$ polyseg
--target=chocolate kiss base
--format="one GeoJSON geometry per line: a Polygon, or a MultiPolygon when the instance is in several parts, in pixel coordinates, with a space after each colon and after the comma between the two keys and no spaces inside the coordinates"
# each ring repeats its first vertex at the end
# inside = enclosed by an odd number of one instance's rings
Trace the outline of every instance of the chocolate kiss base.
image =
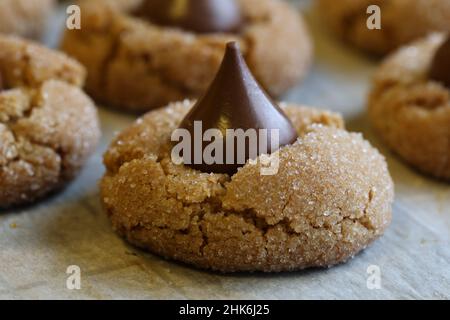
{"type": "Polygon", "coordinates": [[[450,37],[448,37],[446,41],[440,46],[435,55],[431,64],[429,77],[433,80],[440,82],[450,89],[450,37]]]}
{"type": "Polygon", "coordinates": [[[235,0],[187,0],[183,1],[177,0],[146,0],[137,11],[136,15],[147,19],[153,23],[164,26],[170,26],[177,27],[199,33],[230,33],[239,31],[243,21],[242,14],[239,6],[235,0]]]}
{"type": "MultiPolygon", "coordinates": [[[[249,129],[255,129],[259,133],[259,129],[267,129],[269,133],[271,129],[279,129],[279,142],[278,147],[294,143],[298,136],[291,122],[284,113],[271,99],[255,80],[248,68],[236,42],[230,42],[227,46],[224,58],[218,73],[204,96],[194,106],[181,123],[180,128],[186,129],[190,132],[191,146],[195,145],[195,136],[194,123],[201,120],[203,133],[209,129],[219,129],[223,136],[224,154],[226,156],[226,129],[234,130],[241,129],[245,132],[249,129]]],[[[234,174],[243,164],[238,164],[237,153],[237,144],[235,140],[235,161],[231,164],[206,164],[202,159],[202,163],[187,164],[193,168],[205,172],[234,174]]],[[[258,150],[258,154],[277,151],[271,148],[270,134],[267,134],[267,150],[258,150]]],[[[245,147],[246,151],[245,160],[249,160],[249,147],[247,138],[245,147]]],[[[202,145],[202,155],[206,144],[202,145]]],[[[260,145],[260,138],[258,133],[258,145],[260,145]]],[[[191,156],[196,151],[192,149],[191,156]]]]}

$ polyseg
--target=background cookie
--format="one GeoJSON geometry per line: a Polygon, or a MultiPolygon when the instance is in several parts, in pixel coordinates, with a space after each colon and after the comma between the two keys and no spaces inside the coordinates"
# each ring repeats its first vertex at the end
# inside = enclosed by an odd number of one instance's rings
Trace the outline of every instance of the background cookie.
{"type": "Polygon", "coordinates": [[[40,38],[45,28],[48,18],[55,6],[55,0],[2,0],[0,3],[0,33],[11,34],[32,38],[40,38]]]}
{"type": "Polygon", "coordinates": [[[272,0],[239,0],[247,22],[246,26],[240,34],[219,34],[199,35],[174,29],[157,27],[131,15],[142,1],[109,1],[100,0],[96,1],[82,1],[83,21],[82,31],[68,31],[63,41],[62,48],[83,63],[88,70],[87,90],[92,96],[108,105],[135,111],[144,111],[186,98],[197,96],[204,91],[215,75],[222,59],[226,43],[234,39],[239,42],[252,71],[260,83],[273,95],[280,95],[306,75],[312,59],[312,46],[307,30],[299,13],[284,1],[272,0]]]}
{"type": "Polygon", "coordinates": [[[31,202],[59,188],[73,178],[95,147],[100,135],[96,109],[93,103],[79,88],[83,83],[86,72],[78,63],[62,54],[14,37],[0,36],[0,75],[3,85],[3,91],[0,87],[0,208],[31,202]]]}
{"type": "Polygon", "coordinates": [[[323,16],[323,22],[329,25],[330,29],[342,38],[359,48],[371,53],[379,55],[388,53],[396,48],[413,40],[424,36],[433,31],[450,31],[450,1],[436,0],[344,0],[337,1],[333,0],[317,0],[318,6],[319,14],[323,16]],[[381,8],[382,24],[382,30],[368,30],[366,23],[369,16],[366,12],[369,5],[377,5],[381,8]]]}
{"type": "Polygon", "coordinates": [[[101,183],[102,201],[116,231],[133,244],[163,256],[205,268],[228,272],[241,271],[264,271],[268,272],[299,269],[316,266],[326,266],[342,262],[353,256],[383,233],[391,218],[391,203],[393,199],[393,186],[383,157],[357,134],[351,134],[342,129],[342,119],[337,115],[303,107],[293,106],[283,107],[301,136],[301,140],[293,145],[280,149],[280,172],[274,176],[261,176],[258,166],[247,165],[231,178],[225,174],[208,174],[172,164],[170,157],[170,136],[192,104],[186,101],[150,113],[137,121],[134,125],[120,134],[105,155],[106,174],[101,183]]]}
{"type": "Polygon", "coordinates": [[[449,90],[441,83],[430,80],[428,76],[430,65],[436,51],[445,39],[445,35],[435,34],[405,47],[394,53],[383,62],[375,76],[372,90],[369,101],[369,114],[374,127],[379,135],[391,149],[397,153],[406,161],[423,172],[427,173],[436,177],[450,180],[450,99],[449,90]]]}

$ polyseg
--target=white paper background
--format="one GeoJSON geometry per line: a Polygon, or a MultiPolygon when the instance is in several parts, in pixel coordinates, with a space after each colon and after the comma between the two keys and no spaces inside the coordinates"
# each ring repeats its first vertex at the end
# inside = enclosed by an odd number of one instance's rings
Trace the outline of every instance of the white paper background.
{"type": "MultiPolygon", "coordinates": [[[[376,62],[348,48],[327,34],[305,1],[302,5],[316,43],[316,63],[307,81],[286,95],[285,100],[331,109],[345,114],[348,129],[364,132],[365,136],[387,156],[391,173],[396,183],[396,199],[392,224],[384,236],[365,251],[346,264],[331,268],[280,274],[250,274],[224,275],[201,271],[147,254],[127,245],[112,232],[109,222],[100,208],[97,183],[103,172],[101,156],[114,134],[133,122],[133,117],[100,108],[103,136],[101,145],[80,176],[63,192],[32,207],[0,213],[0,298],[11,299],[207,299],[298,299],[323,298],[334,299],[429,298],[450,299],[450,186],[419,175],[389,153],[372,134],[365,115],[365,101],[370,77],[376,66],[376,62]],[[79,265],[82,271],[82,289],[73,291],[66,289],[66,268],[70,265],[79,265]],[[366,271],[371,264],[381,267],[382,289],[370,291],[366,285],[368,275],[366,271]]],[[[63,17],[61,15],[53,21],[47,40],[48,45],[55,46],[63,17]]]]}

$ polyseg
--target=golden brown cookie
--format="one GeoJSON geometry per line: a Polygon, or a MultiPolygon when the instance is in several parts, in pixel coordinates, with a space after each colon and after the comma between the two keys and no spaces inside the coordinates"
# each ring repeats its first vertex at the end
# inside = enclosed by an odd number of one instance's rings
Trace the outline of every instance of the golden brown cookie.
{"type": "Polygon", "coordinates": [[[344,40],[367,52],[379,55],[383,55],[411,41],[424,36],[433,31],[450,31],[450,1],[443,0],[340,0],[317,0],[319,13],[323,18],[323,22],[328,24],[329,28],[344,40]],[[368,30],[367,25],[367,20],[369,16],[366,12],[369,5],[378,5],[381,10],[381,30],[368,30]]]}
{"type": "Polygon", "coordinates": [[[75,176],[95,147],[100,136],[96,107],[80,88],[84,84],[85,70],[80,64],[64,55],[30,42],[9,36],[0,36],[0,75],[3,89],[0,88],[0,208],[30,203],[58,189],[75,176]]]}
{"type": "Polygon", "coordinates": [[[141,112],[189,97],[195,97],[202,93],[213,78],[219,67],[224,51],[226,43],[234,39],[239,41],[247,61],[253,73],[260,83],[273,95],[280,95],[304,77],[308,70],[312,57],[312,45],[307,31],[300,14],[284,1],[276,0],[239,0],[247,22],[243,30],[238,34],[196,34],[176,29],[155,26],[130,14],[141,4],[142,0],[88,1],[80,1],[83,17],[81,31],[67,31],[61,48],[83,63],[88,70],[87,90],[93,97],[111,106],[141,112]]]}
{"type": "Polygon", "coordinates": [[[17,35],[25,37],[37,39],[41,37],[43,32],[44,32],[47,20],[55,6],[55,0],[2,0],[0,3],[0,33],[17,35]]]}
{"type": "Polygon", "coordinates": [[[191,101],[184,101],[147,114],[118,136],[105,155],[104,161],[107,171],[101,183],[101,198],[115,230],[133,244],[165,257],[203,268],[226,272],[247,271],[280,272],[320,266],[329,266],[346,261],[379,237],[390,223],[393,186],[384,158],[358,134],[349,133],[343,129],[343,119],[338,115],[314,109],[291,105],[283,107],[301,137],[296,143],[279,149],[280,169],[277,175],[261,176],[259,165],[247,164],[234,175],[203,173],[187,167],[173,165],[170,156],[171,145],[170,137],[192,105],[191,101]]]}
{"type": "Polygon", "coordinates": [[[402,157],[406,161],[423,172],[439,178],[450,180],[450,100],[449,89],[442,84],[428,78],[430,65],[437,49],[443,43],[445,36],[441,34],[434,34],[426,38],[418,41],[395,52],[382,63],[374,78],[373,88],[369,100],[369,114],[374,127],[381,138],[386,142],[388,146],[402,157]]]}

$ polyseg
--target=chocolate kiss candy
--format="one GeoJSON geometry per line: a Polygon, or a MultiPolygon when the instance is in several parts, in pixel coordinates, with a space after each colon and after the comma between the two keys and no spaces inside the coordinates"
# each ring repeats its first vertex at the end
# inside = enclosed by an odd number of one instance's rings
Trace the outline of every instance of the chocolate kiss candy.
{"type": "MultiPolygon", "coordinates": [[[[256,155],[272,153],[281,146],[294,143],[298,136],[291,122],[283,112],[271,99],[255,80],[247,66],[241,54],[238,46],[235,42],[227,43],[226,52],[219,71],[206,93],[193,107],[182,122],[180,127],[189,130],[191,142],[191,164],[186,164],[203,172],[225,173],[234,174],[250,157],[250,148],[257,151],[256,155]],[[206,164],[203,156],[194,148],[196,139],[195,123],[201,120],[203,134],[209,129],[217,129],[222,133],[223,141],[223,164],[218,163],[206,164]],[[226,147],[227,141],[226,129],[241,129],[245,132],[250,129],[257,133],[257,143],[249,145],[250,139],[246,139],[244,155],[241,150],[240,158],[245,155],[244,161],[240,163],[238,156],[239,150],[237,150],[239,144],[235,138],[234,143],[234,156],[228,152],[226,147]],[[271,129],[278,129],[279,137],[279,144],[273,151],[271,141],[271,129]],[[259,135],[261,129],[267,129],[267,135],[259,135]],[[195,161],[195,155],[200,157],[200,161],[195,161]],[[265,147],[260,148],[261,144],[267,143],[265,147]],[[227,161],[227,156],[233,161],[227,161]]],[[[201,140],[201,154],[211,142],[205,142],[201,140]]]]}
{"type": "Polygon", "coordinates": [[[430,69],[430,78],[443,84],[448,88],[450,88],[450,36],[441,46],[437,51],[432,62],[430,69]]]}
{"type": "Polygon", "coordinates": [[[172,26],[200,33],[208,33],[233,32],[238,30],[242,22],[242,18],[240,8],[235,0],[146,0],[142,5],[142,7],[138,10],[142,16],[148,19],[153,23],[166,26],[172,26]]]}

